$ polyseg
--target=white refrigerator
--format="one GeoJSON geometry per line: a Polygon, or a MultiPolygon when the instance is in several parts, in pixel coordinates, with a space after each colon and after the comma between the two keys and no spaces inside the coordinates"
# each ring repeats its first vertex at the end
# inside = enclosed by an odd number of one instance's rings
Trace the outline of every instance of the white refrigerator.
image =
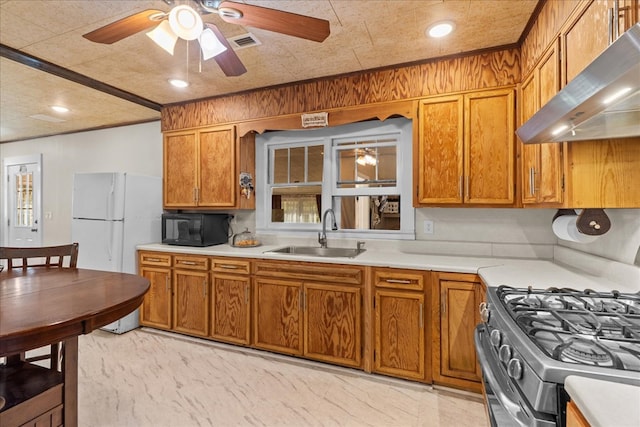
{"type": "MultiPolygon", "coordinates": [[[[162,186],[161,178],[120,173],[75,173],[73,183],[72,208],[72,242],[79,242],[78,268],[112,271],[136,274],[136,245],[161,242],[162,186]]],[[[120,334],[139,327],[139,309],[101,329],[120,334]]]]}

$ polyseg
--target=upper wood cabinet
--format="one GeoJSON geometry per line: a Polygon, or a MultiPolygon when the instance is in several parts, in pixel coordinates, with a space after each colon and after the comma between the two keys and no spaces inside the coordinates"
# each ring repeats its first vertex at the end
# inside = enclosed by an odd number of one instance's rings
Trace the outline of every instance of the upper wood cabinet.
{"type": "MultiPolygon", "coordinates": [[[[567,199],[564,206],[574,208],[640,208],[640,188],[637,184],[640,180],[640,137],[630,138],[572,142],[567,144],[567,199]]],[[[567,84],[607,47],[609,43],[608,15],[614,4],[614,0],[585,2],[584,6],[578,8],[561,33],[563,58],[562,79],[563,84],[567,84]]],[[[639,2],[635,0],[619,0],[621,15],[618,22],[620,34],[638,21],[638,12],[639,2]]]]}
{"type": "Polygon", "coordinates": [[[192,130],[167,132],[164,136],[164,209],[204,208],[210,209],[225,208],[255,208],[254,202],[241,197],[238,182],[239,172],[248,172],[255,175],[255,164],[254,141],[252,134],[240,139],[236,137],[235,125],[230,125],[192,130]]]}
{"type": "MultiPolygon", "coordinates": [[[[544,144],[520,144],[522,157],[522,169],[521,173],[522,181],[522,202],[526,205],[542,205],[549,206],[554,205],[561,206],[564,200],[563,193],[564,185],[563,144],[552,143],[544,144]]],[[[522,83],[520,92],[521,96],[521,123],[525,122],[556,94],[560,87],[559,40],[556,40],[544,54],[529,76],[522,83]]]]}
{"type": "Polygon", "coordinates": [[[621,34],[637,22],[640,4],[637,0],[599,0],[582,2],[562,32],[562,51],[564,56],[563,60],[562,79],[563,84],[567,84],[575,77],[610,44],[611,37],[610,32],[615,30],[609,25],[609,14],[613,13],[614,3],[618,3],[620,15],[617,21],[618,34],[621,34]]]}
{"type": "Polygon", "coordinates": [[[419,133],[417,153],[414,157],[414,167],[417,185],[417,205],[463,204],[474,205],[509,205],[514,203],[515,170],[514,139],[514,89],[506,88],[427,98],[419,102],[419,133]]]}

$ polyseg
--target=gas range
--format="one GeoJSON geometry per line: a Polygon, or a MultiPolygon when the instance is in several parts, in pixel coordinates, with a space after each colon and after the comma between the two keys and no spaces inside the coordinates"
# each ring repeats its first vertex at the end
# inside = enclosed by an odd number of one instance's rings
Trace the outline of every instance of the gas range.
{"type": "Polygon", "coordinates": [[[501,286],[488,288],[486,302],[480,306],[483,323],[476,330],[476,344],[485,382],[486,393],[501,401],[496,410],[505,409],[509,425],[564,425],[563,383],[567,375],[578,375],[636,385],[640,385],[640,294],[556,288],[540,289],[501,286]]]}

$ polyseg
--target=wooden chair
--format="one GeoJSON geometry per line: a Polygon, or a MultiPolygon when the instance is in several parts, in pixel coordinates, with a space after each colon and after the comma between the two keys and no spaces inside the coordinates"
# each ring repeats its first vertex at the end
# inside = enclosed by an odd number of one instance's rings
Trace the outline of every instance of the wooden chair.
{"type": "Polygon", "coordinates": [[[64,245],[43,247],[0,247],[0,260],[7,260],[7,266],[8,270],[15,268],[49,267],[68,268],[76,268],[79,247],[78,243],[73,243],[68,245],[64,245]],[[20,265],[14,264],[20,259],[20,265]],[[64,260],[68,260],[67,264],[64,260]]]}
{"type": "MultiPolygon", "coordinates": [[[[79,246],[78,242],[73,244],[55,246],[41,247],[0,247],[0,261],[6,260],[8,271],[18,267],[24,269],[31,268],[76,268],[79,246]]],[[[50,349],[47,353],[28,357],[23,353],[14,355],[7,357],[7,364],[15,363],[19,361],[30,362],[34,362],[42,360],[50,360],[50,368],[54,370],[60,370],[61,343],[55,343],[50,345],[50,349]]]]}

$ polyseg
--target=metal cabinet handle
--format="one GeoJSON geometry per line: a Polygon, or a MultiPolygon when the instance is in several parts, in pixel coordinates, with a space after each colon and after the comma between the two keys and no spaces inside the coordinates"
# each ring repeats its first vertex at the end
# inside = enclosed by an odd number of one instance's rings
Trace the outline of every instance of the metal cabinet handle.
{"type": "Polygon", "coordinates": [[[166,280],[166,290],[169,291],[170,291],[170,280],[169,276],[167,276],[165,282],[166,280]]]}
{"type": "Polygon", "coordinates": [[[423,303],[420,303],[419,308],[419,325],[420,329],[423,329],[423,303]]]}
{"type": "Polygon", "coordinates": [[[466,176],[465,177],[465,197],[468,199],[470,199],[469,186],[470,185],[469,183],[470,179],[468,175],[466,176]]]}
{"type": "Polygon", "coordinates": [[[446,293],[443,293],[441,297],[441,314],[445,314],[446,312],[446,293]]]}
{"type": "Polygon", "coordinates": [[[530,195],[533,196],[535,195],[535,170],[534,168],[530,168],[529,175],[529,181],[530,191],[530,195]]]}
{"type": "Polygon", "coordinates": [[[150,262],[159,262],[162,261],[158,258],[145,258],[145,261],[150,262]]]}
{"type": "Polygon", "coordinates": [[[235,265],[226,264],[222,264],[218,266],[221,268],[228,269],[238,269],[239,267],[235,265]]]}
{"type": "Polygon", "coordinates": [[[178,263],[186,265],[195,265],[198,263],[191,261],[178,261],[178,263]]]}
{"type": "Polygon", "coordinates": [[[409,284],[413,283],[409,280],[399,279],[385,279],[385,282],[395,284],[409,284]]]}
{"type": "Polygon", "coordinates": [[[248,282],[245,286],[245,303],[248,304],[249,304],[249,286],[248,282]]]}
{"type": "Polygon", "coordinates": [[[619,28],[619,21],[620,15],[619,4],[619,0],[614,0],[614,9],[613,13],[614,17],[613,24],[614,36],[614,40],[615,40],[619,37],[620,33],[619,28]]]}
{"type": "Polygon", "coordinates": [[[459,178],[459,197],[462,198],[463,196],[463,178],[462,174],[459,178]]]}
{"type": "Polygon", "coordinates": [[[203,296],[205,299],[207,295],[207,291],[206,280],[203,280],[203,296]]]}

